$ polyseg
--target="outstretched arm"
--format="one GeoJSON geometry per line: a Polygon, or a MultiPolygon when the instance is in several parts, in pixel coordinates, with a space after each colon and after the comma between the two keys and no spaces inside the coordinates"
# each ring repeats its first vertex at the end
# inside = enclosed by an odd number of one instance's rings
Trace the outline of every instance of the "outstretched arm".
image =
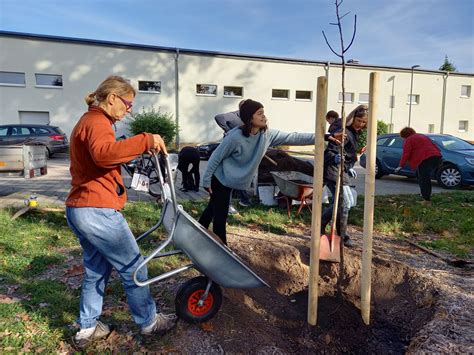
{"type": "Polygon", "coordinates": [[[289,145],[313,145],[315,141],[315,135],[311,133],[298,133],[296,132],[288,133],[272,129],[270,129],[269,132],[270,142],[270,146],[289,145]]]}

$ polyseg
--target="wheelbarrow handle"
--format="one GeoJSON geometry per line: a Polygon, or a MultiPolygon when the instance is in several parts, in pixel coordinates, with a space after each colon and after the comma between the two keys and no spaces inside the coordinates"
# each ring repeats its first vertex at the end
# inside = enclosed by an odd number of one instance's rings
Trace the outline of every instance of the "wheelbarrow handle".
{"type": "MultiPolygon", "coordinates": [[[[168,157],[168,155],[163,153],[159,153],[163,155],[165,163],[165,167],[167,175],[167,181],[170,189],[173,206],[176,214],[178,210],[178,207],[175,189],[174,183],[172,175],[172,171],[168,157]]],[[[159,158],[158,153],[154,152],[153,155],[155,159],[155,167],[157,175],[158,175],[162,191],[164,190],[165,181],[161,171],[160,162],[159,158]]]]}

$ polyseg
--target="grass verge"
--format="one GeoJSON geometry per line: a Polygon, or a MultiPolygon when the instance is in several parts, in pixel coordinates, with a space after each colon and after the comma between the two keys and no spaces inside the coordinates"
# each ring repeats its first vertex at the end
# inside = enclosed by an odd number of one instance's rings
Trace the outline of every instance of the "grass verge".
{"type": "MultiPolygon", "coordinates": [[[[71,351],[66,340],[76,331],[72,326],[77,315],[80,291],[80,279],[74,288],[68,281],[69,263],[73,260],[80,262],[81,248],[69,228],[63,212],[30,212],[12,222],[11,218],[15,211],[11,209],[0,209],[0,353],[41,352],[51,353],[71,351]]],[[[412,235],[424,236],[423,244],[434,249],[443,249],[461,257],[471,258],[474,244],[474,191],[456,191],[448,193],[434,194],[432,206],[421,205],[420,200],[412,195],[376,197],[374,225],[376,232],[403,236],[412,235]]],[[[245,208],[239,206],[240,215],[230,216],[228,221],[230,225],[282,234],[291,233],[303,227],[309,228],[312,214],[305,207],[299,217],[294,216],[295,206],[291,220],[287,218],[286,209],[256,205],[245,208]]],[[[123,333],[127,334],[134,326],[127,308],[123,290],[119,280],[111,280],[106,292],[106,303],[104,307],[104,316],[107,322],[126,329],[123,333]]],[[[135,235],[140,235],[156,222],[159,215],[159,206],[147,203],[133,203],[127,205],[124,213],[135,235]]],[[[128,334],[123,344],[117,339],[107,348],[99,347],[90,349],[93,352],[132,352],[141,350],[142,343],[132,341],[128,334]]],[[[174,256],[156,260],[149,267],[150,276],[172,269],[186,262],[184,257],[174,256]]],[[[184,202],[184,209],[198,220],[207,202],[184,202]]],[[[363,199],[359,199],[358,206],[350,212],[350,223],[361,227],[363,223],[363,199]]],[[[163,237],[163,232],[159,230],[140,246],[146,252],[156,247],[157,240],[163,237]]],[[[160,299],[170,306],[173,302],[173,295],[161,290],[160,299]]],[[[152,346],[167,346],[170,340],[165,338],[162,343],[152,346]]]]}

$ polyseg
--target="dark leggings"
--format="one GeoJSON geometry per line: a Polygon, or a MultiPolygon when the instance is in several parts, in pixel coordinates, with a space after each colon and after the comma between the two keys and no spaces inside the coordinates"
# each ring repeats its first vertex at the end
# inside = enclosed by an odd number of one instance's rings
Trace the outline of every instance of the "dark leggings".
{"type": "Polygon", "coordinates": [[[438,167],[441,161],[441,157],[437,156],[434,156],[423,160],[417,169],[417,175],[418,181],[420,188],[421,194],[424,200],[430,201],[432,191],[431,176],[434,169],[438,167]]]}
{"type": "MultiPolygon", "coordinates": [[[[338,210],[336,224],[336,228],[339,236],[344,237],[347,233],[347,224],[349,212],[349,209],[346,204],[343,200],[343,195],[342,186],[341,184],[340,198],[341,196],[338,206],[338,210]]],[[[332,201],[330,205],[324,209],[322,213],[321,228],[321,234],[325,234],[325,230],[327,225],[332,218],[334,199],[336,184],[329,180],[326,184],[330,190],[332,194],[332,201]]]]}
{"type": "Polygon", "coordinates": [[[227,244],[226,237],[226,224],[229,208],[231,192],[233,190],[221,184],[215,176],[213,175],[211,183],[212,194],[210,196],[210,200],[208,205],[202,214],[198,222],[207,229],[212,221],[213,223],[213,232],[222,240],[224,244],[227,244]]]}

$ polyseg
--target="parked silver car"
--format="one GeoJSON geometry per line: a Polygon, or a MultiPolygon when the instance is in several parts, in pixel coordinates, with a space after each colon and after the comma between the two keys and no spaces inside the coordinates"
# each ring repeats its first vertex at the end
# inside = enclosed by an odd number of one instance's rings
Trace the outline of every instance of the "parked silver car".
{"type": "Polygon", "coordinates": [[[46,154],[49,159],[53,154],[68,151],[69,145],[66,134],[57,126],[26,124],[9,124],[9,125],[0,125],[0,145],[15,145],[27,143],[38,144],[44,144],[46,147],[46,154]]]}

